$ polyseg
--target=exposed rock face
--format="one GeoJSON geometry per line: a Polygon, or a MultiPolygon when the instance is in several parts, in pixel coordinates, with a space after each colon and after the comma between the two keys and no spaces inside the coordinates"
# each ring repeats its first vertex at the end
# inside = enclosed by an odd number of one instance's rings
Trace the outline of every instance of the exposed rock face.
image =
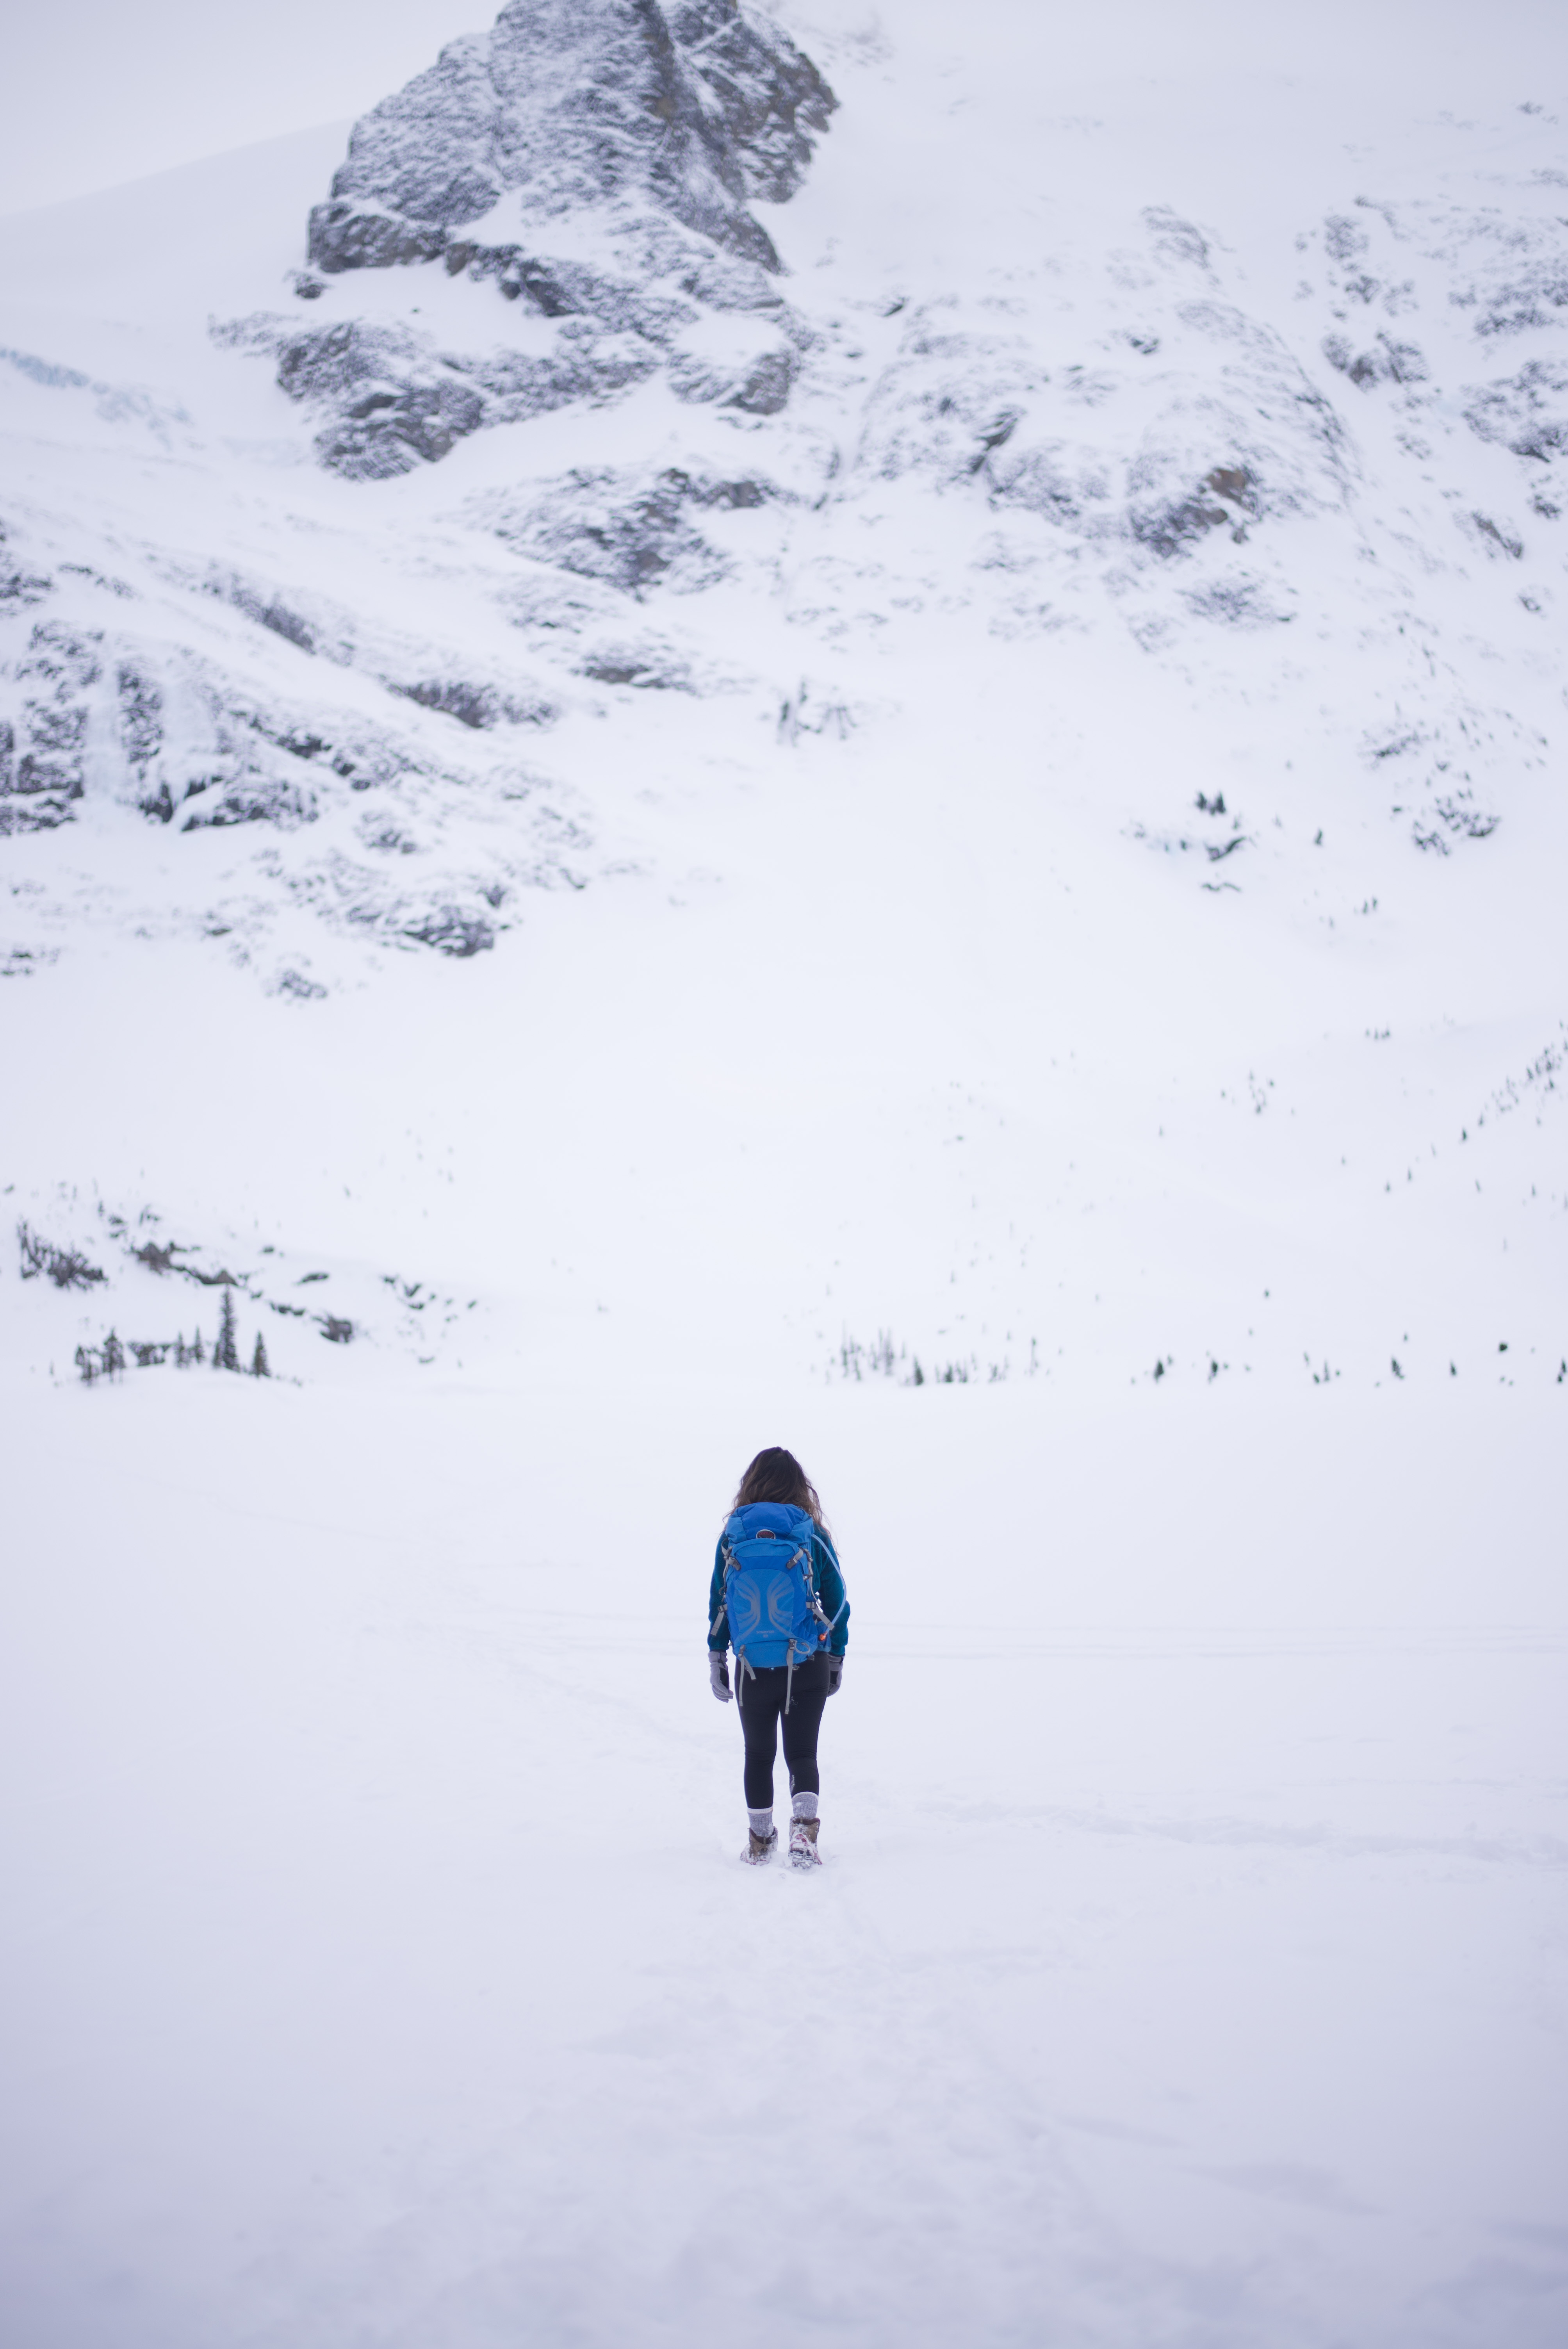
{"type": "Polygon", "coordinates": [[[216,329],[221,340],[275,356],[281,388],[324,417],[315,445],[322,463],[352,480],[383,479],[441,459],[466,434],[570,406],[614,399],[663,367],[680,400],[770,417],[786,406],[810,333],[778,292],[779,254],[747,204],[795,191],[836,101],[815,67],[777,27],[730,0],[511,0],[490,32],[450,44],[435,66],[359,122],[328,201],[310,214],[309,254],[316,272],[295,278],[296,295],[338,315],[305,329],[276,317],[247,318],[216,329]],[[548,347],[508,347],[501,318],[475,307],[474,346],[440,348],[420,329],[340,315],[352,272],[435,264],[555,325],[548,347]]]}
{"type": "Polygon", "coordinates": [[[769,484],[754,477],[723,480],[695,477],[678,469],[668,467],[650,476],[629,471],[575,471],[540,497],[478,501],[469,519],[490,529],[513,550],[589,579],[599,580],[643,599],[655,587],[671,593],[699,594],[728,575],[729,564],[686,520],[687,508],[736,511],[758,508],[778,495],[769,484]]]}
{"type": "Polygon", "coordinates": [[[1465,419],[1481,440],[1499,441],[1517,456],[1546,464],[1568,451],[1568,368],[1539,358],[1528,362],[1516,377],[1475,388],[1468,395],[1465,419]]]}
{"type": "Polygon", "coordinates": [[[593,206],[654,210],[770,271],[779,265],[770,239],[745,207],[751,197],[780,202],[794,192],[835,101],[815,67],[780,31],[728,0],[511,0],[490,33],[451,43],[434,66],[359,122],[328,202],[311,214],[310,259],[325,273],[433,259],[447,250],[452,232],[480,221],[513,191],[528,221],[541,224],[593,206]]]}
{"type": "Polygon", "coordinates": [[[351,480],[386,480],[446,456],[459,440],[482,427],[521,421],[573,403],[600,404],[647,378],[660,364],[660,353],[636,336],[601,336],[581,319],[566,322],[551,354],[541,356],[494,348],[477,354],[438,349],[430,337],[407,328],[375,326],[354,319],[299,332],[274,316],[260,316],[215,327],[215,338],[227,347],[268,352],[278,358],[277,381],[290,398],[322,413],[325,419],[314,445],[323,464],[351,480]]]}
{"type": "Polygon", "coordinates": [[[14,672],[22,700],[15,720],[0,720],[0,835],[51,829],[71,819],[74,802],[82,799],[93,694],[102,677],[98,637],[52,620],[34,626],[25,655],[14,672]]]}

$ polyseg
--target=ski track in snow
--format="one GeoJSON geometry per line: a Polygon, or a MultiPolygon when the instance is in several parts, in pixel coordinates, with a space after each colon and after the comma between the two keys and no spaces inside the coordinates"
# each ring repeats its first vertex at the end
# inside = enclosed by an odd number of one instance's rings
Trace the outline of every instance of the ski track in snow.
{"type": "Polygon", "coordinates": [[[0,227],[0,1006],[5,1023],[0,1336],[6,1467],[0,2297],[27,2349],[490,2349],[503,2343],[1215,2349],[1556,2349],[1566,2333],[1560,1418],[1568,1408],[1561,915],[1568,263],[1559,29],[1528,5],[1417,33],[1401,7],[1323,16],[1311,57],[1221,5],[1066,24],[1016,5],[801,0],[738,29],[704,0],[665,11],[526,0],[356,142],[311,133],[0,227]],[[748,1455],[792,1444],[828,1498],[855,1609],[845,1689],[825,1717],[820,1873],[743,1870],[737,1722],[711,1703],[696,1647],[715,1524],[748,1455]],[[271,1376],[211,1375],[224,1299],[271,1376]],[[339,269],[369,243],[429,258],[339,269]]]}

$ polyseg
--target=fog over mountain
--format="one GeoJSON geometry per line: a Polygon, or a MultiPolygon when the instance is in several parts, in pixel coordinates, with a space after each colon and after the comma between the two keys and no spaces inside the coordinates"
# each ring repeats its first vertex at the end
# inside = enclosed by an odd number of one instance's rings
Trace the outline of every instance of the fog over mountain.
{"type": "Polygon", "coordinates": [[[1560,1847],[1562,1608],[1550,1473],[1568,1403],[1562,916],[1568,526],[1568,176],[1561,26],[1525,1],[1487,22],[1387,5],[1287,25],[1213,5],[1071,20],[1017,1],[515,0],[362,117],[0,224],[0,1000],[7,1036],[0,1360],[18,1454],[18,1784],[46,1789],[14,1842],[37,1945],[15,1961],[40,2056],[7,2059],[29,2132],[0,2241],[36,2349],[539,2341],[1172,2344],[1248,2349],[1547,2349],[1562,2333],[1560,1847]],[[856,1626],[811,1915],[732,1868],[735,1740],[694,1668],[714,1521],[751,1450],[797,1437],[842,1534],[856,1626]],[[815,2187],[809,2257],[735,2261],[715,2220],[758,2134],[815,2187]],[[762,1986],[757,2078],[732,2105],[738,1979],[762,1986]],[[814,2070],[797,2070],[786,1986],[804,1981],[814,2070]]]}

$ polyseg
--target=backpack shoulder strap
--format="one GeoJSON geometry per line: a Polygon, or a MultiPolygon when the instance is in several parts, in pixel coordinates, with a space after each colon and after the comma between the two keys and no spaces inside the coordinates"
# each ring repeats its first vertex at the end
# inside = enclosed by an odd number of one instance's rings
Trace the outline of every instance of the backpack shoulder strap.
{"type": "MultiPolygon", "coordinates": [[[[839,1606],[830,1619],[823,1617],[830,1630],[835,1628],[849,1604],[847,1587],[841,1566],[830,1538],[820,1526],[814,1526],[813,1530],[816,1539],[820,1542],[826,1557],[838,1576],[842,1595],[839,1606]]],[[[813,1583],[817,1587],[818,1578],[816,1573],[817,1560],[813,1556],[813,1583]]]]}
{"type": "Polygon", "coordinates": [[[718,1608],[713,1618],[708,1637],[711,1640],[717,1634],[719,1626],[726,1619],[727,1609],[727,1588],[730,1576],[738,1570],[737,1562],[727,1537],[728,1527],[727,1523],[719,1541],[719,1557],[723,1570],[724,1592],[718,1608]]]}

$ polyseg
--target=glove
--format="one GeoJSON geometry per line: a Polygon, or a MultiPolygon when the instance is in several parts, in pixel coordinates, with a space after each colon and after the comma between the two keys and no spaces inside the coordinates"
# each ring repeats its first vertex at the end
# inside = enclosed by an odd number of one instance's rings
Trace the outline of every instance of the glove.
{"type": "Polygon", "coordinates": [[[828,1695],[837,1693],[841,1684],[845,1660],[842,1655],[830,1655],[828,1661],[828,1695]]]}
{"type": "Polygon", "coordinates": [[[727,1658],[723,1652],[708,1650],[710,1684],[716,1700],[727,1703],[732,1700],[727,1658]]]}

